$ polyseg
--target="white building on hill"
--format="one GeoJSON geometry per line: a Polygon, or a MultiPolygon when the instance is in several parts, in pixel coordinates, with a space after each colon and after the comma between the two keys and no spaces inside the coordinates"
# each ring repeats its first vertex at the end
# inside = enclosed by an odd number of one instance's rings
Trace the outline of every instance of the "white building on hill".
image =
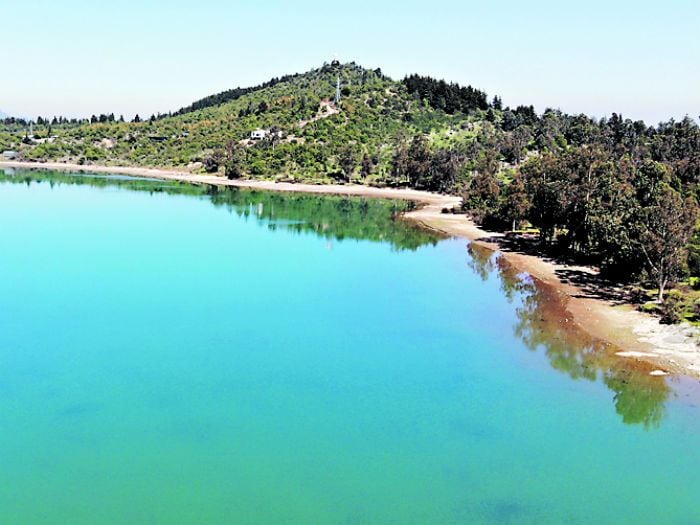
{"type": "Polygon", "coordinates": [[[269,131],[264,129],[258,129],[251,132],[250,137],[253,140],[261,140],[265,138],[269,133],[269,131]]]}

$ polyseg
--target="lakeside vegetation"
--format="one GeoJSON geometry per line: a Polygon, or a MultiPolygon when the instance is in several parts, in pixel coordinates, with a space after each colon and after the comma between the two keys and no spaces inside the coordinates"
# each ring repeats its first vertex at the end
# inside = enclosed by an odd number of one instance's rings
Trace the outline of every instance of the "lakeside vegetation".
{"type": "Polygon", "coordinates": [[[25,160],[163,167],[241,177],[320,183],[354,182],[378,186],[405,187],[463,195],[465,211],[486,228],[536,232],[542,252],[600,267],[603,277],[628,286],[627,299],[660,314],[665,322],[700,319],[700,232],[697,227],[700,172],[700,129],[691,118],[652,126],[616,115],[600,120],[549,109],[538,115],[532,106],[507,107],[497,95],[490,99],[483,91],[413,74],[400,81],[353,64],[328,64],[307,73],[284,76],[252,88],[238,88],[204,98],[169,115],[138,116],[130,122],[110,114],[79,121],[59,117],[39,119],[30,138],[25,121],[6,118],[0,132],[0,150],[14,150],[25,160]],[[338,77],[342,87],[342,104],[331,103],[338,77]],[[260,128],[269,132],[263,140],[250,140],[251,132],[260,128]]]}

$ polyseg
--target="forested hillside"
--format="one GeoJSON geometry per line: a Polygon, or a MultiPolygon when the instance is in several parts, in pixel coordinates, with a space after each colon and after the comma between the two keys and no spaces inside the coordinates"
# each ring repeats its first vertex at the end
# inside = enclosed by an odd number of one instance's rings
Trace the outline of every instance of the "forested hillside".
{"type": "Polygon", "coordinates": [[[700,304],[689,287],[700,278],[700,236],[697,231],[700,166],[700,131],[695,120],[670,121],[653,126],[616,115],[600,120],[550,109],[538,115],[532,106],[506,107],[498,96],[490,97],[480,90],[416,75],[397,81],[352,63],[327,65],[304,74],[287,75],[253,88],[238,88],[204,98],[169,115],[156,115],[127,122],[110,114],[83,121],[46,117],[33,124],[31,137],[26,122],[6,118],[0,134],[0,150],[16,150],[24,160],[166,167],[241,177],[325,183],[349,181],[380,186],[402,186],[463,195],[465,212],[492,229],[528,229],[538,235],[543,249],[601,266],[604,275],[619,281],[643,283],[662,299],[668,286],[684,278],[689,292],[682,300],[672,294],[664,313],[668,321],[700,316],[700,304]],[[341,103],[333,102],[338,78],[341,86],[341,103]],[[260,140],[250,139],[251,132],[260,128],[265,136],[260,140]]]}
{"type": "Polygon", "coordinates": [[[448,118],[408,92],[403,84],[387,78],[379,71],[367,70],[353,64],[339,66],[325,66],[302,75],[292,75],[273,80],[257,88],[239,88],[202,99],[170,115],[156,115],[144,119],[138,116],[131,122],[124,122],[112,115],[93,116],[89,122],[72,122],[59,119],[43,119],[34,126],[35,139],[27,138],[24,123],[8,122],[5,129],[15,134],[0,138],[2,149],[19,149],[26,160],[62,160],[81,163],[116,163],[145,166],[159,166],[224,173],[226,166],[229,175],[322,181],[357,179],[376,184],[407,184],[408,181],[394,180],[391,163],[396,145],[419,133],[429,133],[433,130],[446,131],[459,122],[457,117],[448,118]],[[264,141],[250,141],[250,132],[262,128],[269,133],[264,141]],[[337,107],[333,102],[338,76],[341,80],[343,101],[337,107]]]}

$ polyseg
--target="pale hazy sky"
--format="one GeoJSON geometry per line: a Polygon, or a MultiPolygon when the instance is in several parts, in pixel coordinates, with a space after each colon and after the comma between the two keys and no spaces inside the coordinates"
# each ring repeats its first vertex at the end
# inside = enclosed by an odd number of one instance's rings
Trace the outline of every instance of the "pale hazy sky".
{"type": "Polygon", "coordinates": [[[670,117],[700,116],[700,0],[590,0],[585,2],[504,0],[422,1],[313,1],[133,0],[0,0],[0,23],[2,38],[0,59],[0,110],[22,116],[88,116],[93,113],[122,113],[127,117],[177,109],[198,98],[233,87],[254,85],[275,76],[312,69],[337,53],[340,59],[383,70],[395,79],[416,72],[475,86],[492,95],[499,94],[507,105],[532,104],[541,112],[546,106],[600,117],[616,112],[653,123],[670,117]]]}

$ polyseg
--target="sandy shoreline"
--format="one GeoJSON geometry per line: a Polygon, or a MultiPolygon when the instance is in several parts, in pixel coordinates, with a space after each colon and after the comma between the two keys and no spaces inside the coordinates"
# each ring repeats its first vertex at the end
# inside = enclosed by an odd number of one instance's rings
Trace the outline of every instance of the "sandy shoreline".
{"type": "Polygon", "coordinates": [[[343,185],[290,183],[256,180],[231,180],[221,176],[211,175],[194,174],[184,171],[134,167],[83,165],[63,163],[51,163],[0,161],[0,167],[29,169],[33,168],[69,171],[82,171],[92,173],[102,173],[119,174],[192,183],[264,190],[359,196],[378,198],[400,199],[432,204],[439,204],[445,202],[457,203],[457,199],[418,190],[378,188],[352,184],[343,185]]]}
{"type": "Polygon", "coordinates": [[[231,180],[212,175],[195,175],[187,172],[145,168],[106,166],[82,166],[73,164],[16,162],[0,161],[0,167],[36,168],[121,174],[167,180],[265,190],[300,192],[409,200],[421,203],[422,207],[406,214],[406,218],[425,226],[452,236],[463,237],[502,254],[513,266],[532,275],[543,286],[551,287],[561,296],[564,306],[578,328],[594,338],[614,345],[620,358],[638,360],[652,364],[659,369],[651,372],[659,375],[661,371],[700,378],[700,347],[697,342],[700,331],[688,325],[663,326],[653,316],[634,310],[631,306],[614,304],[608,300],[593,296],[589,291],[559,278],[562,272],[571,271],[593,273],[590,268],[570,266],[536,256],[508,250],[503,244],[503,235],[481,230],[463,215],[442,214],[442,209],[454,207],[460,203],[459,197],[440,195],[416,190],[376,188],[357,185],[318,185],[249,180],[231,180]]]}

